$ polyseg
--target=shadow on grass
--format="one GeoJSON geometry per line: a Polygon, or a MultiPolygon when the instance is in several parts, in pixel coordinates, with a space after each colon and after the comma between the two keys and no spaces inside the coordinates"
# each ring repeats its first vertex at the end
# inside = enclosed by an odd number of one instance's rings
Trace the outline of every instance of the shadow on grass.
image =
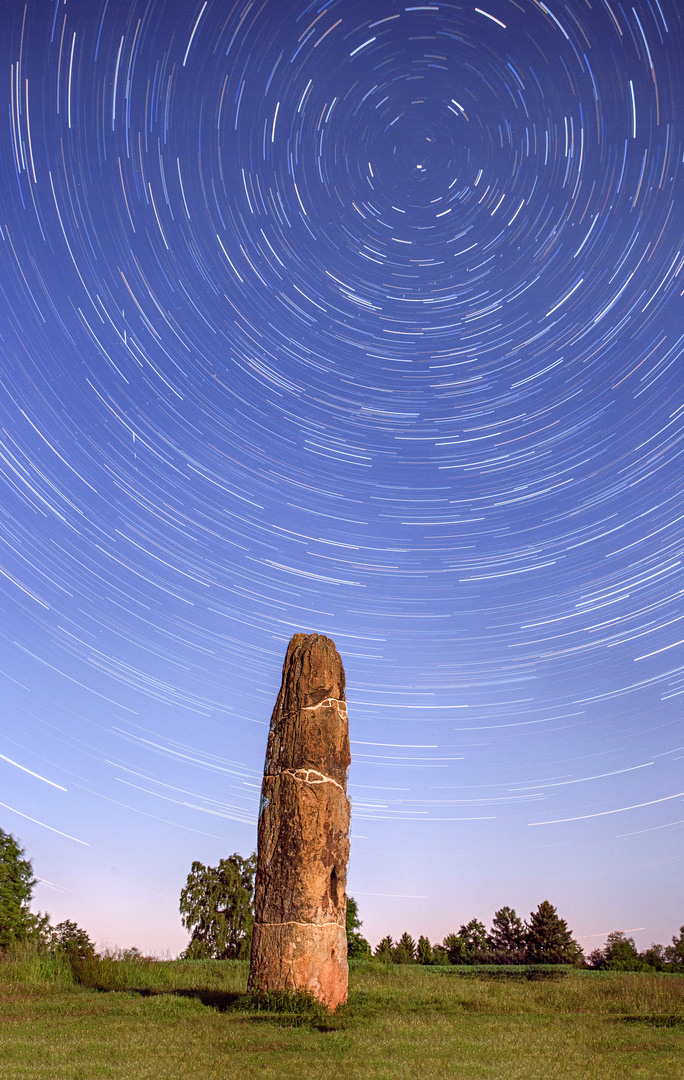
{"type": "Polygon", "coordinates": [[[653,1015],[625,1015],[619,1018],[619,1022],[631,1024],[641,1024],[647,1026],[662,1028],[667,1028],[684,1027],[684,1016],[678,1015],[663,1015],[655,1014],[653,1015]]]}
{"type": "Polygon", "coordinates": [[[141,996],[153,996],[161,993],[198,1000],[204,1005],[220,1011],[245,1014],[244,1019],[252,1023],[268,1023],[283,1027],[310,1027],[322,1032],[339,1030],[342,1025],[342,1016],[337,1018],[309,994],[284,991],[247,992],[231,992],[206,989],[174,989],[166,991],[140,990],[141,996]]]}
{"type": "Polygon", "coordinates": [[[311,995],[305,992],[267,991],[227,992],[213,990],[195,989],[176,989],[169,992],[177,996],[199,999],[203,1004],[223,1012],[248,1013],[246,1018],[254,1022],[269,1022],[288,1027],[308,1025],[320,1030],[337,1030],[339,1025],[335,1023],[333,1015],[311,995]]]}
{"type": "Polygon", "coordinates": [[[204,1005],[224,1013],[241,1013],[248,1022],[270,1023],[282,1027],[310,1027],[323,1032],[338,1030],[341,1025],[341,1017],[336,1018],[309,993],[284,991],[234,991],[206,988],[190,988],[142,986],[128,985],[123,972],[116,971],[114,965],[104,962],[72,963],[74,979],[83,987],[104,993],[117,992],[133,993],[141,997],[178,997],[198,1000],[204,1005]]]}
{"type": "Polygon", "coordinates": [[[426,969],[439,975],[469,979],[506,981],[558,981],[569,977],[574,969],[569,965],[454,965],[455,966],[430,968],[426,969]]]}
{"type": "MultiPolygon", "coordinates": [[[[136,993],[143,997],[172,996],[199,1000],[202,1004],[215,1009],[221,1012],[246,1010],[242,1000],[246,996],[244,992],[234,992],[206,989],[164,989],[144,988],[140,989],[130,988],[127,992],[136,993]]],[[[92,988],[102,990],[101,986],[92,988]]]]}

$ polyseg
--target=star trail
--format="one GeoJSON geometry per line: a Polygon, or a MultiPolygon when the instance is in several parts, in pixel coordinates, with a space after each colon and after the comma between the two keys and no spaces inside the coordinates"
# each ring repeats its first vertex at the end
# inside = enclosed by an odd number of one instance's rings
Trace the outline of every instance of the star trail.
{"type": "Polygon", "coordinates": [[[177,952],[185,944],[176,901],[191,863],[252,850],[267,728],[288,638],[300,629],[332,636],[347,668],[351,738],[352,856],[350,884],[370,939],[407,930],[436,938],[507,903],[524,915],[547,897],[591,947],[598,928],[644,926],[639,942],[667,941],[682,920],[684,621],[682,454],[684,447],[684,25],[673,0],[499,0],[405,6],[393,0],[202,0],[6,0],[0,38],[0,343],[2,484],[0,666],[2,827],[20,837],[41,880],[35,900],[55,918],[74,918],[100,940],[177,952]]]}

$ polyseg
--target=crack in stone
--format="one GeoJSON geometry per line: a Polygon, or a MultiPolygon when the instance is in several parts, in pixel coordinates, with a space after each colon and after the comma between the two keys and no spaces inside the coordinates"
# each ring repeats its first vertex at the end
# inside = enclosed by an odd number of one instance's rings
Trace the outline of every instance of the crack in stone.
{"type": "Polygon", "coordinates": [[[297,770],[287,769],[283,769],[279,773],[273,774],[266,774],[263,779],[274,779],[278,776],[285,774],[291,775],[294,779],[304,783],[315,784],[331,783],[336,786],[346,794],[344,787],[337,781],[329,777],[314,769],[301,769],[297,770]]]}
{"type": "Polygon", "coordinates": [[[274,927],[292,925],[300,926],[310,928],[321,928],[329,926],[334,926],[338,928],[343,928],[343,924],[334,921],[330,922],[320,923],[304,922],[292,920],[287,920],[287,921],[275,923],[255,922],[255,926],[262,927],[274,927]]]}
{"type": "Polygon", "coordinates": [[[334,704],[341,706],[346,717],[347,713],[347,702],[341,699],[327,698],[314,705],[301,707],[281,716],[280,723],[301,712],[307,711],[311,711],[334,704]]]}

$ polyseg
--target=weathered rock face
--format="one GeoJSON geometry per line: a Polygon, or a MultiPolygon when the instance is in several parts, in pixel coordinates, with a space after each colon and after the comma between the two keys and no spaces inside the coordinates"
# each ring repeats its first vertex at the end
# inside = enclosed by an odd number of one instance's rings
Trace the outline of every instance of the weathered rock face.
{"type": "Polygon", "coordinates": [[[271,720],[264,774],[258,833],[258,858],[255,887],[255,922],[249,981],[250,988],[307,990],[332,1010],[347,999],[348,978],[346,931],[346,876],[349,848],[350,805],[345,792],[350,757],[344,669],[333,642],[325,636],[297,634],[290,640],[284,664],[282,682],[271,720]]]}

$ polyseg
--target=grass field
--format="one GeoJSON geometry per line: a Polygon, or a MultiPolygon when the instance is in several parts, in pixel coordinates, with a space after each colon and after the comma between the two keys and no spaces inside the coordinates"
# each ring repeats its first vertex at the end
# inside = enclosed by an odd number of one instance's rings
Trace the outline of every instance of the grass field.
{"type": "Polygon", "coordinates": [[[577,972],[527,979],[522,973],[493,977],[487,971],[359,963],[351,970],[349,1003],[332,1016],[304,1001],[276,998],[260,1003],[245,993],[247,965],[237,962],[131,962],[110,960],[84,966],[77,974],[86,985],[76,982],[68,964],[29,956],[0,962],[0,1075],[3,1080],[247,1080],[258,1077],[339,1080],[350,1078],[501,1080],[609,1080],[638,1077],[654,1080],[681,1080],[684,1075],[684,978],[677,975],[577,972]]]}

